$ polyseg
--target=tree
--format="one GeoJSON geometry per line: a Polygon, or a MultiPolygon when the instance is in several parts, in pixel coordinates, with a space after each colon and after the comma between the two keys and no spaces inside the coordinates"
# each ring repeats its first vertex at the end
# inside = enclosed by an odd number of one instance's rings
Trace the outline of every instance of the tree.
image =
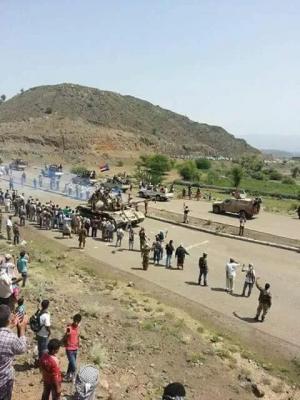
{"type": "Polygon", "coordinates": [[[24,93],[24,89],[22,87],[20,90],[20,94],[23,94],[24,93]]]}
{"type": "Polygon", "coordinates": [[[194,181],[198,182],[200,178],[200,174],[198,170],[194,161],[190,160],[188,160],[178,166],[178,171],[181,176],[184,180],[193,181],[194,181]]]}
{"type": "Polygon", "coordinates": [[[264,165],[263,159],[258,157],[255,155],[249,155],[241,157],[240,162],[239,162],[243,169],[247,172],[260,172],[262,169],[264,165]]]}
{"type": "Polygon", "coordinates": [[[291,170],[291,174],[294,179],[296,179],[299,174],[300,176],[300,168],[297,166],[293,167],[291,170]]]}
{"type": "Polygon", "coordinates": [[[1,104],[3,101],[4,103],[6,99],[6,95],[4,94],[2,94],[0,98],[1,100],[0,99],[1,104]]]}
{"type": "Polygon", "coordinates": [[[203,158],[198,158],[200,159],[196,159],[195,161],[197,168],[203,170],[207,170],[211,168],[211,164],[210,160],[203,158]]]}
{"type": "Polygon", "coordinates": [[[168,171],[172,168],[172,164],[168,157],[164,155],[157,154],[152,156],[140,156],[139,160],[136,164],[136,171],[135,175],[138,180],[142,180],[148,183],[152,182],[151,183],[155,185],[160,184],[168,171]]]}
{"type": "Polygon", "coordinates": [[[235,188],[237,188],[239,187],[244,174],[243,168],[240,166],[233,166],[230,172],[231,179],[233,184],[235,188]]]}

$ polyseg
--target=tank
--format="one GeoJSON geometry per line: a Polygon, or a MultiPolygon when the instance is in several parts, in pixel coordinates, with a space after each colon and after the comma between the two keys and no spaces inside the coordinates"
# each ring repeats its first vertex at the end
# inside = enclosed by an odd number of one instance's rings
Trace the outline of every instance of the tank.
{"type": "Polygon", "coordinates": [[[113,221],[116,227],[121,227],[123,228],[130,224],[134,226],[144,221],[145,216],[142,212],[135,209],[124,204],[119,196],[115,196],[109,190],[98,189],[90,198],[87,204],[79,205],[76,210],[84,217],[92,218],[97,217],[102,219],[105,218],[108,220],[113,221]]]}

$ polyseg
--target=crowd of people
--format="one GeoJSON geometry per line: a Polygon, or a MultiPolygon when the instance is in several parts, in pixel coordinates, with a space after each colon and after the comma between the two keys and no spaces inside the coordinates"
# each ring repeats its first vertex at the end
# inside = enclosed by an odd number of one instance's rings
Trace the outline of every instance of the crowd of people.
{"type": "MultiPolygon", "coordinates": [[[[79,338],[79,328],[81,321],[81,315],[76,313],[71,323],[67,325],[62,339],[51,338],[51,328],[50,303],[46,298],[42,301],[39,310],[28,320],[26,313],[26,302],[22,294],[22,287],[26,286],[30,264],[30,256],[25,250],[21,250],[17,259],[6,253],[0,262],[0,400],[11,400],[13,385],[12,361],[14,356],[25,352],[27,348],[25,333],[27,325],[30,321],[30,327],[35,334],[38,348],[38,356],[35,364],[40,367],[43,377],[44,386],[42,400],[49,399],[51,393],[53,399],[60,399],[62,375],[58,360],[56,356],[61,346],[65,347],[66,355],[68,362],[68,369],[63,379],[67,382],[74,381],[77,369],[76,360],[80,345],[79,338]],[[9,327],[11,323],[17,328],[17,334],[13,333],[9,327]]],[[[7,240],[15,245],[22,244],[26,245],[26,241],[21,236],[21,229],[28,221],[34,223],[41,229],[57,229],[67,236],[78,235],[78,248],[85,248],[87,238],[93,239],[97,238],[100,231],[102,240],[114,243],[116,247],[121,247],[126,233],[128,237],[128,250],[135,250],[135,237],[138,236],[143,269],[148,270],[152,253],[153,265],[164,264],[166,269],[173,269],[172,262],[176,258],[176,268],[183,270],[186,256],[190,256],[188,251],[181,243],[176,247],[173,240],[167,240],[168,232],[160,230],[153,239],[147,236],[144,226],[137,232],[129,222],[125,227],[118,226],[110,219],[102,218],[96,213],[90,218],[81,216],[79,212],[68,207],[61,207],[51,201],[44,204],[37,198],[30,196],[26,199],[23,193],[19,194],[11,185],[9,190],[4,191],[0,190],[0,209],[4,208],[7,240]]],[[[259,303],[255,319],[263,322],[272,304],[272,297],[270,291],[270,285],[261,286],[253,265],[249,264],[247,268],[243,265],[241,269],[245,274],[245,280],[241,296],[250,296],[255,283],[259,291],[259,303]]],[[[225,267],[226,279],[226,291],[230,294],[234,294],[236,274],[241,264],[230,258],[225,267]]],[[[208,286],[208,254],[204,253],[199,259],[199,270],[198,285],[208,286]]],[[[179,399],[185,397],[185,390],[181,384],[175,383],[166,388],[163,395],[163,399],[179,399]]],[[[184,212],[184,220],[188,223],[189,208],[185,205],[184,212]]],[[[2,222],[3,216],[1,211],[0,220],[2,229],[2,222]]]]}

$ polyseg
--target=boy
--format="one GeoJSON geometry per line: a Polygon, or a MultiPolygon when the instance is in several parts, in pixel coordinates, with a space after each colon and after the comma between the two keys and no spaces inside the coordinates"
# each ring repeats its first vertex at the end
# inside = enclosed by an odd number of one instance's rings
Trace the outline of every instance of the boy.
{"type": "Polygon", "coordinates": [[[51,339],[48,344],[48,352],[44,353],[40,360],[40,369],[42,373],[44,385],[44,388],[42,396],[42,400],[50,400],[50,394],[52,394],[52,400],[57,400],[61,399],[61,372],[58,359],[57,359],[56,355],[59,351],[60,347],[60,341],[57,339],[51,339]]]}
{"type": "Polygon", "coordinates": [[[26,253],[25,251],[21,251],[20,254],[20,256],[17,262],[17,267],[18,271],[21,275],[23,279],[23,282],[22,287],[25,287],[28,275],[28,258],[26,257],[26,253]]]}
{"type": "Polygon", "coordinates": [[[66,332],[64,338],[64,343],[67,357],[69,362],[66,376],[64,381],[71,382],[75,378],[77,353],[79,348],[79,326],[82,318],[80,314],[76,314],[73,318],[73,322],[67,326],[66,332]]]}

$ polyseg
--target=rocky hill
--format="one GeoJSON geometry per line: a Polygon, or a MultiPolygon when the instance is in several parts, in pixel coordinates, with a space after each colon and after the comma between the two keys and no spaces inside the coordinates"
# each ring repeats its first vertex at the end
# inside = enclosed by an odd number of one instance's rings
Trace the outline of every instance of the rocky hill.
{"type": "Polygon", "coordinates": [[[230,156],[257,151],[244,140],[236,138],[220,127],[194,122],[188,118],[131,96],[125,96],[115,93],[72,84],[59,84],[59,85],[35,87],[17,95],[0,105],[0,138],[5,152],[30,156],[60,158],[79,161],[88,157],[93,158],[107,154],[126,158],[148,151],[157,151],[171,155],[183,156],[194,155],[217,155],[230,156]]]}

